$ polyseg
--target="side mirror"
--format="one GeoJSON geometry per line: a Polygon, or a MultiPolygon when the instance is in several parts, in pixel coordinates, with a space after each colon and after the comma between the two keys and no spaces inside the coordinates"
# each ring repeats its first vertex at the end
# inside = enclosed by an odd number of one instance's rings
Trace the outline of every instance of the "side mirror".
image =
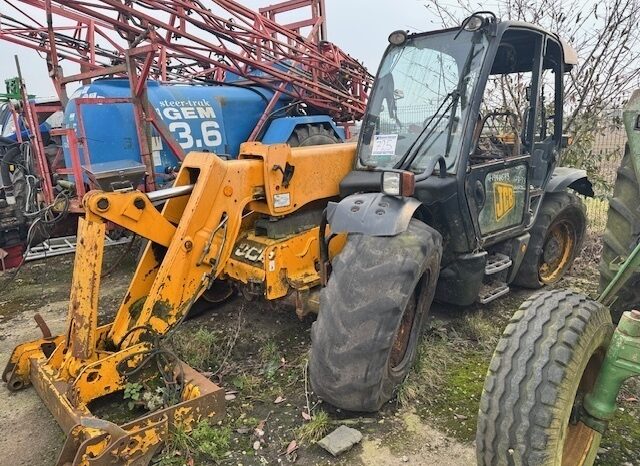
{"type": "Polygon", "coordinates": [[[526,100],[530,102],[531,100],[532,95],[531,94],[532,91],[531,86],[527,86],[525,89],[525,92],[526,100]]]}

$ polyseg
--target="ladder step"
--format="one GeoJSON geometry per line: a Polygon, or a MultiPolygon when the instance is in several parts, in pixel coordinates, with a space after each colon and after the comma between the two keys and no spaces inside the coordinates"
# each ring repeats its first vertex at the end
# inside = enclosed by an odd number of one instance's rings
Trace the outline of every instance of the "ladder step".
{"type": "Polygon", "coordinates": [[[508,268],[512,265],[512,261],[510,257],[504,254],[497,253],[487,257],[487,261],[485,267],[485,275],[491,275],[499,272],[504,270],[508,268]]]}
{"type": "MultiPolygon", "coordinates": [[[[63,237],[51,238],[38,245],[31,247],[24,258],[25,262],[61,255],[74,253],[76,249],[77,239],[75,235],[63,237]]],[[[116,240],[110,238],[109,236],[105,235],[105,247],[129,243],[133,240],[133,236],[124,236],[116,240]]]]}
{"type": "Polygon", "coordinates": [[[492,283],[484,284],[480,290],[478,297],[478,301],[482,304],[486,304],[508,293],[510,289],[506,283],[502,282],[494,282],[492,283]]]}

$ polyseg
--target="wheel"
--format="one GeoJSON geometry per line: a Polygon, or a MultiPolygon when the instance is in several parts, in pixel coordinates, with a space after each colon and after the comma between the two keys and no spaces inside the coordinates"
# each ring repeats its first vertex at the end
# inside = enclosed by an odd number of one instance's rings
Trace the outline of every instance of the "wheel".
{"type": "Polygon", "coordinates": [[[593,387],[613,331],[613,325],[607,308],[575,292],[557,290],[539,292],[521,306],[511,320],[498,344],[489,367],[481,399],[476,437],[477,460],[479,466],[499,465],[572,466],[593,464],[602,435],[574,420],[585,394],[593,387]]]}
{"type": "MultiPolygon", "coordinates": [[[[637,243],[640,233],[640,191],[628,145],[627,145],[623,159],[617,173],[613,196],[609,201],[609,207],[606,228],[603,238],[603,248],[599,267],[600,273],[600,291],[602,292],[613,278],[616,272],[610,269],[610,263],[616,258],[628,256],[637,243]]],[[[640,274],[634,273],[624,286],[618,292],[616,301],[610,305],[614,322],[618,322],[623,312],[640,306],[640,274]]]]}
{"type": "Polygon", "coordinates": [[[293,147],[300,147],[316,145],[333,144],[340,142],[333,131],[320,124],[306,124],[296,127],[286,143],[293,147]]]}
{"type": "Polygon", "coordinates": [[[309,374],[312,388],[319,397],[339,408],[354,411],[376,411],[393,396],[394,390],[408,374],[416,354],[421,328],[434,296],[442,250],[441,234],[414,218],[405,232],[393,237],[374,237],[351,233],[342,251],[333,259],[333,269],[326,288],[321,291],[319,316],[312,326],[309,374]]]}
{"type": "Polygon", "coordinates": [[[216,309],[223,304],[229,301],[234,295],[234,289],[230,282],[222,280],[214,280],[210,287],[203,292],[202,296],[195,301],[188,312],[187,319],[192,319],[212,310],[216,309]]]}
{"type": "Polygon", "coordinates": [[[535,222],[531,230],[531,238],[521,265],[514,280],[515,285],[534,289],[557,282],[571,266],[575,258],[581,250],[587,223],[585,206],[575,193],[563,192],[545,194],[535,222]]]}

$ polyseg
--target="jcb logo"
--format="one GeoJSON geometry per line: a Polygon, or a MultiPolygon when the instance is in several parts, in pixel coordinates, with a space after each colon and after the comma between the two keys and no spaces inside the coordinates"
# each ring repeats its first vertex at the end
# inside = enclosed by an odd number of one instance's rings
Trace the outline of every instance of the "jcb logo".
{"type": "Polygon", "coordinates": [[[496,221],[499,221],[505,217],[515,206],[515,197],[513,185],[505,183],[494,183],[495,197],[495,209],[496,221]]]}
{"type": "Polygon", "coordinates": [[[247,240],[237,245],[233,253],[234,258],[244,262],[247,262],[253,265],[258,264],[262,264],[264,261],[264,252],[265,246],[259,243],[247,240]]]}

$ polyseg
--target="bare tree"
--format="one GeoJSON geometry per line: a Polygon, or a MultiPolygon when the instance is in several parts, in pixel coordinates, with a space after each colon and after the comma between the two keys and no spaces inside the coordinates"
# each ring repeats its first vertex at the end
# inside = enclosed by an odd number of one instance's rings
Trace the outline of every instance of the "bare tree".
{"type": "MultiPolygon", "coordinates": [[[[614,0],[577,2],[566,0],[497,0],[495,14],[503,20],[524,21],[539,25],[557,34],[572,45],[578,53],[579,63],[565,80],[565,131],[572,135],[574,142],[570,151],[566,151],[565,161],[580,165],[595,173],[598,161],[589,156],[595,134],[611,121],[609,110],[621,107],[633,89],[640,87],[640,33],[638,29],[640,22],[640,0],[614,0]]],[[[486,9],[480,2],[461,0],[446,4],[438,0],[427,0],[426,8],[434,14],[441,26],[451,26],[459,24],[463,18],[475,11],[486,9]]],[[[501,78],[496,81],[499,92],[505,107],[521,108],[518,104],[523,101],[524,86],[520,80],[501,78]]]]}

